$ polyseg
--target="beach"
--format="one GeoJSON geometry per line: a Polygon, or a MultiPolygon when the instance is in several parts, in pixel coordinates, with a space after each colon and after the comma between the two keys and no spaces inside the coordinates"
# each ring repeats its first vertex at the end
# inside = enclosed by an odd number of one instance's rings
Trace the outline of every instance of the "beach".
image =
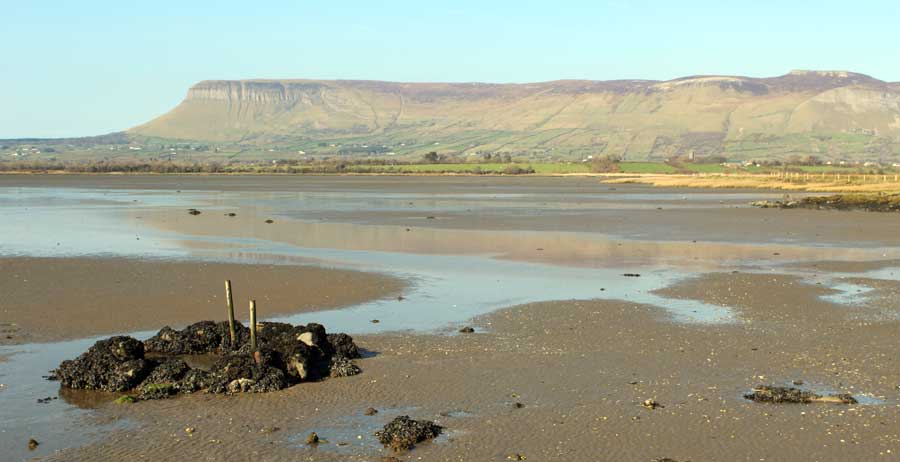
{"type": "Polygon", "coordinates": [[[0,205],[7,219],[0,226],[0,289],[4,344],[0,350],[0,397],[17,417],[4,419],[0,446],[17,460],[319,460],[323,461],[462,460],[679,461],[724,460],[895,460],[900,447],[900,370],[895,352],[900,284],[900,219],[891,214],[844,211],[755,209],[748,202],[782,196],[778,191],[658,189],[642,185],[608,185],[590,178],[269,177],[268,176],[0,176],[0,205]],[[122,332],[147,337],[168,324],[178,329],[201,319],[225,319],[224,279],[233,280],[238,318],[244,320],[248,298],[256,298],[264,321],[322,322],[329,332],[349,332],[363,352],[360,375],[302,383],[277,392],[225,395],[198,393],[165,400],[115,404],[116,395],[67,390],[40,378],[62,360],[77,356],[99,336],[122,332]],[[372,434],[399,414],[433,421],[446,428],[441,436],[400,454],[381,447],[372,434]],[[742,396],[760,385],[797,387],[822,394],[850,393],[858,404],[776,404],[751,402],[742,396]],[[31,436],[42,444],[33,452],[24,447],[31,436]],[[310,431],[322,438],[318,445],[305,444],[310,431]],[[61,233],[58,223],[65,218],[73,225],[61,233]],[[47,396],[59,398],[46,405],[34,401],[47,396]],[[101,232],[106,246],[94,244],[101,232]]]}

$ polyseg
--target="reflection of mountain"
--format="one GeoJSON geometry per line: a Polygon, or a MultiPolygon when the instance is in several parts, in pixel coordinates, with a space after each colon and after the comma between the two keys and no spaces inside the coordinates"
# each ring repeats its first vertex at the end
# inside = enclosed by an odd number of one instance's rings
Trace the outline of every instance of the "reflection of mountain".
{"type": "MultiPolygon", "coordinates": [[[[281,219],[276,227],[262,224],[260,218],[191,220],[165,213],[145,213],[143,223],[154,228],[188,235],[221,238],[261,239],[296,246],[297,254],[285,255],[250,248],[228,247],[216,248],[196,239],[182,241],[184,247],[213,255],[227,255],[231,258],[249,262],[307,263],[317,261],[328,265],[330,259],[342,260],[341,255],[328,255],[327,250],[427,254],[491,256],[504,260],[543,262],[574,266],[611,267],[633,265],[676,265],[683,268],[714,269],[737,262],[770,259],[775,251],[785,260],[810,261],[837,260],[864,261],[885,258],[885,250],[834,246],[817,247],[735,242],[704,242],[652,240],[625,240],[592,233],[549,231],[513,231],[414,227],[374,224],[328,223],[281,219]],[[308,249],[325,250],[323,254],[308,249]]],[[[239,213],[238,217],[253,217],[248,209],[239,213]]]]}
{"type": "Polygon", "coordinates": [[[623,155],[629,159],[666,157],[693,152],[698,155],[726,152],[733,157],[761,157],[792,154],[845,155],[873,158],[900,153],[900,84],[888,83],[860,74],[845,72],[796,71],[774,78],[710,76],[690,77],[663,82],[638,80],[612,81],[559,81],[529,84],[434,83],[404,83],[365,81],[277,80],[205,81],[192,86],[183,102],[167,114],[131,130],[130,134],[176,139],[263,144],[297,145],[313,151],[419,153],[434,150],[444,153],[502,152],[543,153],[566,156],[603,153],[623,155]]]}

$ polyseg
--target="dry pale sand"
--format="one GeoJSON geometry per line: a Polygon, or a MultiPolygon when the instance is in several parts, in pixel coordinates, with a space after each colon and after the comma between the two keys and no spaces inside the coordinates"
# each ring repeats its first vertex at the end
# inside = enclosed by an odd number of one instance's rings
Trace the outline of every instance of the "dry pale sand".
{"type": "Polygon", "coordinates": [[[376,461],[389,454],[375,444],[371,432],[397,413],[435,420],[447,428],[447,437],[395,456],[400,460],[457,461],[503,461],[518,453],[531,461],[649,461],[666,457],[681,461],[897,461],[900,448],[900,369],[895,345],[900,321],[873,322],[858,319],[853,309],[820,300],[831,290],[786,276],[721,273],[708,275],[667,290],[670,295],[734,305],[741,321],[725,326],[674,324],[657,308],[612,301],[561,301],[510,308],[478,319],[479,333],[466,335],[370,336],[356,340],[377,355],[361,360],[363,375],[299,385],[279,393],[225,397],[200,394],[168,401],[102,406],[97,415],[101,420],[123,418],[139,424],[139,429],[114,432],[105,441],[51,456],[51,460],[243,460],[376,461]],[[788,384],[795,379],[830,389],[880,397],[882,405],[768,405],[746,402],[740,395],[756,384],[788,384]],[[315,431],[328,441],[313,449],[302,444],[308,431],[315,431]],[[663,407],[652,410],[640,406],[645,399],[656,399],[663,407]],[[375,417],[362,415],[369,405],[381,410],[375,417]]]}
{"type": "Polygon", "coordinates": [[[69,339],[101,334],[157,329],[164,325],[185,325],[204,319],[224,319],[226,311],[224,280],[232,280],[237,318],[246,319],[249,298],[256,299],[261,316],[319,310],[357,304],[369,300],[398,294],[404,286],[404,281],[378,274],[305,266],[253,265],[145,260],[73,258],[0,258],[0,344],[69,339]]]}

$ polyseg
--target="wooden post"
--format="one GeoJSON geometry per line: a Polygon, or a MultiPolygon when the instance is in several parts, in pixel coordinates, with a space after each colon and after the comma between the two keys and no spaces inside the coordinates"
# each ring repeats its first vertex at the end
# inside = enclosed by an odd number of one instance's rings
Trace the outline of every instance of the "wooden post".
{"type": "Polygon", "coordinates": [[[228,311],[228,318],[231,347],[233,348],[235,347],[236,339],[234,309],[232,291],[231,281],[226,279],[225,283],[226,295],[226,299],[228,311]]]}
{"type": "Polygon", "coordinates": [[[256,315],[256,300],[250,300],[250,338],[251,350],[255,352],[257,348],[256,331],[257,326],[256,315]]]}

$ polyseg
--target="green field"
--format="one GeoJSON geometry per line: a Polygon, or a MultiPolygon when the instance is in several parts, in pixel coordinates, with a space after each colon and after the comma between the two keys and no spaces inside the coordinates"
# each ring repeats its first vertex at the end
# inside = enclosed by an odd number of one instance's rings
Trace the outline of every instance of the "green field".
{"type": "Polygon", "coordinates": [[[620,172],[625,173],[643,173],[647,174],[654,173],[673,173],[677,172],[677,169],[670,165],[664,163],[652,162],[622,162],[618,164],[620,172]]]}
{"type": "Polygon", "coordinates": [[[348,166],[348,171],[363,173],[367,172],[376,173],[496,173],[502,173],[508,169],[517,167],[521,169],[533,168],[536,174],[548,175],[553,174],[586,173],[590,172],[589,165],[582,163],[527,163],[516,162],[512,163],[455,163],[421,164],[373,165],[356,165],[348,166]]]}

